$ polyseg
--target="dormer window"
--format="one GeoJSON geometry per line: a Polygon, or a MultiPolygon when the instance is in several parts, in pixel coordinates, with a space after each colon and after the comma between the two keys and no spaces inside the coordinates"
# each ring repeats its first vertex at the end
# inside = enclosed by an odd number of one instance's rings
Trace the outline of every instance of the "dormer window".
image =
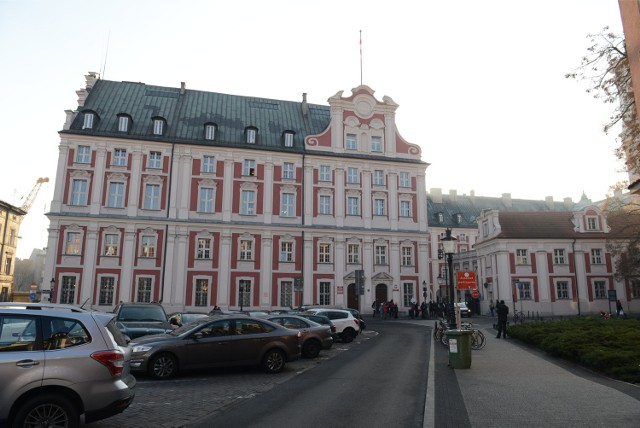
{"type": "Polygon", "coordinates": [[[214,124],[212,124],[208,123],[210,124],[205,124],[205,130],[204,128],[205,134],[205,139],[207,140],[214,141],[216,136],[217,126],[214,124]]]}
{"type": "Polygon", "coordinates": [[[455,220],[457,224],[461,224],[462,220],[462,215],[458,213],[458,214],[455,215],[455,220]]]}
{"type": "Polygon", "coordinates": [[[294,133],[290,131],[286,131],[284,134],[284,146],[287,147],[293,147],[294,133]]]}
{"type": "Polygon", "coordinates": [[[256,143],[257,133],[257,129],[255,128],[246,128],[245,131],[246,144],[254,144],[256,143]]]}
{"type": "Polygon", "coordinates": [[[439,213],[438,212],[437,217],[439,223],[443,223],[444,221],[444,217],[443,213],[439,213]]]}
{"type": "Polygon", "coordinates": [[[164,134],[165,126],[165,120],[162,118],[154,118],[153,121],[153,134],[156,135],[162,135],[164,134]]]}
{"type": "Polygon", "coordinates": [[[131,119],[129,115],[120,114],[122,115],[118,115],[118,131],[121,132],[129,132],[131,123],[131,119]]]}
{"type": "Polygon", "coordinates": [[[599,225],[598,218],[596,217],[588,217],[586,218],[587,224],[587,230],[592,231],[600,230],[599,225]]]}
{"type": "Polygon", "coordinates": [[[82,129],[93,129],[94,120],[96,115],[92,112],[85,112],[83,118],[83,125],[82,129]]]}

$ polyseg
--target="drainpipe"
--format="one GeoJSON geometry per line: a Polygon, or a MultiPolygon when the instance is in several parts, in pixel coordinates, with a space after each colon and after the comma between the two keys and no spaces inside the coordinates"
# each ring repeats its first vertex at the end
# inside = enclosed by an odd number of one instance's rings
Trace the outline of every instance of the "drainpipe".
{"type": "Polygon", "coordinates": [[[576,296],[577,302],[578,316],[581,316],[580,300],[579,291],[578,279],[577,270],[576,255],[575,248],[576,238],[574,238],[572,244],[572,248],[574,263],[574,276],[576,287],[576,296]]]}

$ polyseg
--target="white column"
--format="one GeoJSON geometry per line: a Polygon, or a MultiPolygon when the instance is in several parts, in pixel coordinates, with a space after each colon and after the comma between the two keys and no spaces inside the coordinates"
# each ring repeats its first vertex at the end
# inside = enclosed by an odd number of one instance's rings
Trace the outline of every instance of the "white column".
{"type": "Polygon", "coordinates": [[[313,262],[314,255],[313,240],[313,236],[309,234],[304,234],[303,251],[303,270],[304,274],[303,279],[303,304],[312,304],[317,303],[313,301],[314,297],[313,290],[318,288],[314,280],[313,262]]]}
{"type": "Polygon", "coordinates": [[[131,173],[127,184],[129,193],[128,192],[127,209],[127,215],[134,218],[138,213],[141,190],[142,164],[142,151],[138,149],[133,151],[132,160],[131,173]]]}
{"type": "MultiPolygon", "coordinates": [[[[68,141],[63,139],[61,143],[58,147],[59,151],[59,154],[55,178],[61,178],[55,180],[53,199],[51,203],[51,212],[59,212],[61,211],[64,194],[64,187],[67,175],[66,172],[66,162],[68,158],[68,153],[69,149],[68,145],[68,141]]],[[[45,287],[49,287],[48,282],[45,287]]],[[[49,249],[54,248],[50,246],[49,249]]]]}
{"type": "Polygon", "coordinates": [[[345,218],[345,185],[344,168],[340,166],[335,168],[334,172],[335,176],[334,199],[334,208],[335,206],[334,216],[336,223],[336,227],[343,227],[345,218]]]}
{"type": "MultiPolygon", "coordinates": [[[[98,236],[99,232],[97,223],[92,222],[87,225],[86,237],[84,249],[84,263],[82,285],[82,291],[80,297],[80,305],[88,298],[90,303],[93,303],[92,299],[93,295],[93,287],[95,283],[95,267],[99,250],[97,247],[98,243],[98,236]]],[[[60,294],[60,285],[57,280],[56,298],[59,298],[60,294]]],[[[120,286],[122,283],[122,278],[120,278],[120,286]]]]}
{"type": "Polygon", "coordinates": [[[135,259],[136,252],[135,251],[135,240],[136,234],[135,225],[131,223],[126,223],[122,248],[122,268],[121,270],[123,279],[122,284],[122,300],[126,302],[132,301],[136,301],[137,298],[135,293],[131,299],[131,293],[136,291],[137,284],[135,283],[136,279],[133,276],[133,266],[135,259]],[[125,286],[124,278],[128,278],[126,285],[126,291],[125,286]]]}
{"type": "Polygon", "coordinates": [[[422,232],[426,232],[428,228],[427,216],[428,214],[426,209],[427,205],[426,187],[425,178],[425,174],[419,174],[416,178],[417,194],[416,198],[417,208],[417,218],[419,230],[422,232]]]}
{"type": "MultiPolygon", "coordinates": [[[[372,224],[372,178],[371,169],[362,170],[362,191],[361,195],[362,211],[363,221],[365,229],[370,229],[372,224]]],[[[387,205],[391,202],[387,201],[387,205]]]]}
{"type": "Polygon", "coordinates": [[[221,241],[219,246],[220,250],[218,277],[218,293],[216,301],[216,304],[221,307],[229,307],[230,287],[230,282],[231,252],[231,233],[228,229],[221,233],[220,238],[221,241]]]}
{"type": "Polygon", "coordinates": [[[264,231],[261,240],[262,246],[261,250],[260,271],[260,296],[259,303],[261,308],[270,308],[271,304],[271,293],[272,265],[271,263],[273,255],[273,240],[271,231],[264,231]]]}
{"type": "Polygon", "coordinates": [[[222,203],[222,207],[223,221],[227,222],[231,221],[232,215],[232,205],[234,197],[241,197],[238,195],[233,195],[233,186],[234,182],[233,175],[234,159],[226,159],[224,162],[223,194],[222,203]]]}
{"type": "Polygon", "coordinates": [[[105,167],[106,152],[103,146],[95,149],[96,155],[95,168],[91,184],[92,192],[90,204],[90,214],[96,215],[100,213],[101,206],[104,189],[105,167]]]}
{"type": "Polygon", "coordinates": [[[304,199],[304,224],[309,226],[313,224],[313,217],[314,195],[313,188],[314,190],[313,175],[313,165],[305,165],[304,174],[304,187],[303,191],[304,199]]]}
{"type": "MultiPolygon", "coordinates": [[[[272,219],[274,207],[273,208],[274,188],[274,176],[273,170],[274,166],[272,160],[269,160],[264,163],[263,202],[263,218],[265,224],[272,224],[272,219]]],[[[278,213],[275,215],[279,215],[279,211],[278,213]]]]}
{"type": "Polygon", "coordinates": [[[398,230],[398,207],[399,203],[398,194],[398,172],[389,172],[388,176],[389,196],[389,210],[390,230],[398,230]]]}

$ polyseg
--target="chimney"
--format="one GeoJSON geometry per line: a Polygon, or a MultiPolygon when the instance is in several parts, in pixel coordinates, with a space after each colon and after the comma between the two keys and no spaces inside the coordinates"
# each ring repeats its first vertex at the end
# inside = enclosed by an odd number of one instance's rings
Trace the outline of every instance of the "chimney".
{"type": "Polygon", "coordinates": [[[303,93],[302,96],[302,103],[301,105],[302,113],[305,118],[308,117],[309,113],[309,110],[307,102],[307,93],[303,93]]]}
{"type": "Polygon", "coordinates": [[[476,202],[475,201],[475,192],[476,191],[472,190],[470,192],[470,198],[472,203],[476,202]]]}
{"type": "Polygon", "coordinates": [[[546,197],[545,198],[545,202],[548,208],[553,209],[553,205],[554,203],[553,198],[552,196],[548,196],[546,197]]]}
{"type": "Polygon", "coordinates": [[[512,206],[511,195],[510,193],[503,193],[502,196],[502,201],[505,206],[509,208],[513,207],[512,206]]]}
{"type": "Polygon", "coordinates": [[[442,203],[442,192],[440,188],[431,188],[429,192],[429,194],[433,203],[442,203]]]}
{"type": "Polygon", "coordinates": [[[568,210],[572,210],[573,208],[573,203],[571,198],[569,197],[565,197],[564,200],[564,204],[566,209],[568,210]]]}
{"type": "Polygon", "coordinates": [[[455,189],[450,189],[449,193],[451,200],[451,202],[456,202],[457,200],[457,190],[455,189]]]}
{"type": "Polygon", "coordinates": [[[181,82],[180,95],[184,95],[186,92],[186,84],[185,82],[181,82]]]}

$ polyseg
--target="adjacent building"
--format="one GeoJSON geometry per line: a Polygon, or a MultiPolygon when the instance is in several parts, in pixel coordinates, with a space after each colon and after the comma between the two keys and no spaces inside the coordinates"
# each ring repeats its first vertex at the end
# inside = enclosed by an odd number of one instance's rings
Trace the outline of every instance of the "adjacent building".
{"type": "Polygon", "coordinates": [[[0,201],[0,301],[12,301],[14,281],[14,274],[17,248],[19,236],[19,228],[26,211],[3,201],[0,201]]]}

